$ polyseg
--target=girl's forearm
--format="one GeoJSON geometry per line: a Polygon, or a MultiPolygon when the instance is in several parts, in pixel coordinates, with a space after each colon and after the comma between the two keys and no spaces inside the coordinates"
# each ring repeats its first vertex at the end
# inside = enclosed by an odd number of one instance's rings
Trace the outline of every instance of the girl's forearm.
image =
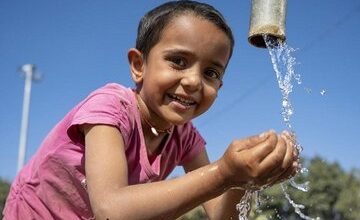
{"type": "Polygon", "coordinates": [[[224,180],[219,170],[218,163],[213,163],[188,173],[181,177],[174,179],[151,183],[128,186],[113,190],[105,190],[102,197],[102,201],[98,201],[96,207],[93,211],[97,219],[107,219],[111,220],[120,219],[175,219],[188,211],[204,202],[220,195],[226,191],[228,187],[224,184],[224,180]]]}
{"type": "Polygon", "coordinates": [[[239,213],[235,206],[239,203],[245,192],[245,191],[238,189],[229,189],[219,197],[212,200],[206,203],[204,206],[208,215],[211,220],[235,219],[239,219],[238,218],[239,213]]]}

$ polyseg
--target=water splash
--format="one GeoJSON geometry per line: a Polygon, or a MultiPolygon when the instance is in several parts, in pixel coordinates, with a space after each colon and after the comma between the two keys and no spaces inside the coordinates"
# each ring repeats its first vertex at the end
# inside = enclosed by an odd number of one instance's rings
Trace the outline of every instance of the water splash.
{"type": "MultiPolygon", "coordinates": [[[[294,67],[297,63],[295,58],[292,55],[296,50],[285,43],[287,42],[278,42],[272,38],[264,36],[264,39],[269,52],[278,83],[282,96],[282,109],[281,114],[284,122],[296,141],[296,135],[291,124],[291,118],[294,113],[294,109],[290,99],[290,95],[293,90],[293,82],[295,81],[298,85],[302,84],[301,78],[300,74],[295,73],[294,67]]],[[[236,207],[239,212],[239,220],[247,220],[247,217],[251,208],[250,204],[253,196],[255,197],[256,204],[259,204],[259,190],[250,190],[252,189],[246,191],[239,203],[236,207]]],[[[297,214],[303,219],[308,220],[320,220],[320,217],[312,218],[303,214],[301,210],[305,208],[303,204],[296,204],[290,197],[286,190],[287,186],[282,182],[281,187],[286,199],[287,199],[294,209],[297,214]]],[[[309,189],[309,182],[299,183],[295,182],[294,178],[287,181],[291,186],[306,193],[309,189]]],[[[297,141],[295,147],[299,153],[302,152],[303,148],[297,141]]],[[[302,167],[298,170],[303,174],[307,173],[307,169],[302,167]]],[[[313,91],[309,88],[304,88],[309,94],[313,91]]],[[[325,95],[326,91],[323,89],[320,93],[321,95],[325,95]]],[[[277,216],[280,219],[279,213],[277,216]]]]}
{"type": "MultiPolygon", "coordinates": [[[[271,38],[264,36],[265,41],[269,52],[280,90],[282,94],[282,110],[281,114],[286,126],[294,136],[296,136],[291,124],[291,118],[294,112],[292,104],[290,100],[290,94],[293,90],[293,81],[297,82],[297,84],[302,84],[300,74],[295,73],[294,69],[294,65],[297,65],[296,60],[291,54],[296,50],[286,44],[286,42],[280,43],[271,38]]],[[[320,217],[312,218],[303,214],[301,210],[305,208],[303,204],[296,204],[290,197],[286,190],[286,185],[282,182],[281,187],[283,192],[286,198],[292,206],[297,214],[303,219],[308,220],[320,220],[320,217]]],[[[306,193],[309,189],[309,182],[299,183],[295,182],[294,177],[288,181],[292,187],[293,187],[306,193]]],[[[299,153],[303,150],[302,146],[296,141],[295,146],[299,153]]],[[[303,174],[307,173],[307,169],[300,167],[300,173],[303,174]]],[[[321,90],[321,95],[325,95],[325,90],[321,90]]],[[[311,90],[308,91],[311,93],[311,90]]]]}
{"type": "Polygon", "coordinates": [[[294,68],[296,64],[296,59],[292,55],[293,52],[295,52],[295,49],[287,45],[286,42],[279,44],[275,39],[264,36],[265,41],[269,52],[278,83],[282,96],[282,110],[281,114],[286,125],[288,129],[292,130],[291,122],[291,118],[294,112],[292,104],[290,100],[290,94],[293,90],[293,84],[294,80],[298,84],[302,83],[300,74],[295,73],[294,68]]]}
{"type": "Polygon", "coordinates": [[[250,203],[252,198],[253,192],[249,190],[246,190],[245,193],[238,204],[237,203],[236,208],[239,212],[239,220],[247,220],[247,216],[251,208],[251,207],[250,203]]]}
{"type": "Polygon", "coordinates": [[[285,184],[281,184],[281,187],[284,194],[286,198],[292,206],[294,209],[295,213],[297,213],[302,219],[309,220],[320,220],[320,217],[312,218],[302,213],[301,209],[304,209],[305,207],[304,205],[295,203],[290,197],[286,190],[287,188],[285,184]]]}

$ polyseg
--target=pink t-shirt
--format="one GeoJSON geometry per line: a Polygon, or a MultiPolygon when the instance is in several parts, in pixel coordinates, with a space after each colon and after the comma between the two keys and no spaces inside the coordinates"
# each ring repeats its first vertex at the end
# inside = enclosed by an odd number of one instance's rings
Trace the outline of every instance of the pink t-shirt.
{"type": "Polygon", "coordinates": [[[85,155],[84,137],[77,126],[85,123],[94,124],[105,124],[117,127],[120,131],[124,139],[129,175],[128,180],[129,184],[135,184],[164,180],[177,165],[182,165],[193,158],[204,149],[205,142],[191,122],[175,127],[169,135],[161,152],[150,164],[148,157],[135,96],[133,91],[118,84],[111,83],[95,91],[68,113],[53,129],[45,139],[38,151],[14,180],[3,212],[6,220],[19,219],[93,219],[93,214],[91,210],[89,199],[86,189],[86,178],[84,165],[85,155]]]}

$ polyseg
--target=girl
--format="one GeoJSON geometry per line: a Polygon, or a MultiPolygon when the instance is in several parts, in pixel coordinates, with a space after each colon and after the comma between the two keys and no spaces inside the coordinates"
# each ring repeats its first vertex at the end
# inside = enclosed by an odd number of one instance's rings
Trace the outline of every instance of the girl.
{"type": "Polygon", "coordinates": [[[274,184],[294,175],[297,169],[297,154],[293,145],[293,141],[288,133],[277,134],[273,131],[240,140],[233,141],[220,159],[210,164],[205,148],[205,142],[199,133],[192,124],[191,120],[207,111],[213,103],[222,84],[222,79],[233,50],[234,40],[230,29],[219,12],[207,4],[190,1],[176,1],[163,4],[147,13],[141,20],[139,25],[136,47],[129,50],[128,54],[131,76],[136,85],[135,89],[126,88],[118,84],[109,84],[95,91],[68,113],[47,136],[39,150],[19,174],[12,185],[4,211],[5,219],[134,219],[174,219],[202,203],[210,219],[236,219],[238,214],[235,207],[247,189],[253,189],[274,184]],[[183,177],[169,180],[164,180],[176,165],[182,165],[187,173],[183,177]]]}

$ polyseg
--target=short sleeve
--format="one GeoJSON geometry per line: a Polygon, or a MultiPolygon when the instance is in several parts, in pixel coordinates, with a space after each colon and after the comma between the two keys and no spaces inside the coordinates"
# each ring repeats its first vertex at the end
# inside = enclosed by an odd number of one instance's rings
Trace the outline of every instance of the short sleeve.
{"type": "Polygon", "coordinates": [[[121,94],[105,93],[97,93],[90,95],[87,99],[82,102],[74,112],[72,119],[68,127],[67,133],[72,140],[76,142],[77,135],[72,135],[78,133],[78,126],[84,124],[99,124],[110,125],[118,128],[123,136],[126,145],[129,138],[131,128],[133,125],[133,113],[131,110],[131,102],[128,101],[126,97],[121,96],[121,94]]]}
{"type": "Polygon", "coordinates": [[[186,132],[183,134],[187,134],[185,140],[185,145],[184,149],[179,165],[183,165],[195,158],[197,155],[205,149],[206,142],[205,141],[199,132],[192,124],[193,123],[190,123],[186,125],[186,132]]]}

